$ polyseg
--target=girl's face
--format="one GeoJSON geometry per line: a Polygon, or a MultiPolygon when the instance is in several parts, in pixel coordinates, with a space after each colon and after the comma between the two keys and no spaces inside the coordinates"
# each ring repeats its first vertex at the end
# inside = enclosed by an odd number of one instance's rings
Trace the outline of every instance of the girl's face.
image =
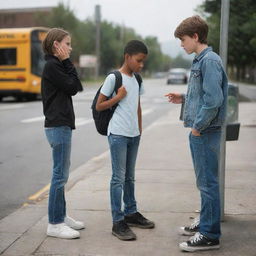
{"type": "Polygon", "coordinates": [[[127,64],[131,71],[136,73],[141,71],[144,66],[144,62],[146,59],[147,55],[143,53],[139,53],[132,55],[126,54],[125,59],[126,57],[127,64]]]}
{"type": "Polygon", "coordinates": [[[189,54],[196,52],[197,52],[198,38],[197,34],[196,34],[192,37],[186,35],[182,36],[180,40],[181,40],[181,47],[184,48],[185,51],[189,54]]]}
{"type": "Polygon", "coordinates": [[[54,44],[57,47],[61,48],[70,55],[72,50],[71,43],[71,37],[68,35],[64,37],[61,42],[59,42],[55,41],[54,44]]]}

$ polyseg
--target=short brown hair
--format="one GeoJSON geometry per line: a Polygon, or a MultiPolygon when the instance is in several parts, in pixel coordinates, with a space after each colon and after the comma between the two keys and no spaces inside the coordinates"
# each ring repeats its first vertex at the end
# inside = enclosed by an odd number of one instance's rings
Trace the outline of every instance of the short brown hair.
{"type": "Polygon", "coordinates": [[[66,31],[60,28],[53,28],[49,30],[45,38],[42,43],[43,50],[45,54],[48,54],[53,55],[53,45],[54,41],[62,42],[63,38],[70,35],[69,32],[66,31]]]}
{"type": "Polygon", "coordinates": [[[200,16],[196,15],[188,18],[182,21],[176,29],[174,33],[174,36],[177,38],[182,39],[180,38],[186,35],[192,37],[193,37],[196,32],[197,36],[198,34],[199,42],[203,44],[207,44],[208,29],[208,25],[207,24],[200,16]]]}

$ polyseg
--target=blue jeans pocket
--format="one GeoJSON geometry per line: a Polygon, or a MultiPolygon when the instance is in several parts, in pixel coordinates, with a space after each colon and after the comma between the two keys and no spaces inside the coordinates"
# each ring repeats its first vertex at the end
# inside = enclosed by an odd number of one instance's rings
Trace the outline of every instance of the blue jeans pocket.
{"type": "Polygon", "coordinates": [[[203,135],[197,136],[193,135],[191,131],[190,136],[190,138],[191,142],[199,144],[203,144],[204,142],[203,138],[204,136],[203,135]]]}

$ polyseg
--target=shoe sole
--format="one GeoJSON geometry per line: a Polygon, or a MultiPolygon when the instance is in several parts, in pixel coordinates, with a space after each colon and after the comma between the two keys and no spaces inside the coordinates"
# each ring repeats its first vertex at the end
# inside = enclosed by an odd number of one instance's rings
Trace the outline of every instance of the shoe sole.
{"type": "Polygon", "coordinates": [[[75,230],[80,230],[85,229],[85,226],[81,227],[71,226],[72,225],[69,226],[68,224],[69,227],[75,230]]]}
{"type": "Polygon", "coordinates": [[[196,232],[189,232],[181,228],[178,230],[179,235],[186,236],[192,236],[196,234],[196,232]]]}
{"type": "Polygon", "coordinates": [[[80,235],[76,236],[71,236],[73,237],[69,236],[71,237],[62,236],[54,234],[47,233],[47,236],[52,237],[64,239],[76,239],[80,238],[80,235]]]}
{"type": "Polygon", "coordinates": [[[220,245],[218,245],[207,247],[184,247],[180,245],[179,244],[179,248],[183,251],[192,252],[199,251],[214,250],[219,249],[220,247],[220,245]]]}
{"type": "Polygon", "coordinates": [[[112,235],[116,236],[117,238],[123,241],[131,241],[136,240],[136,236],[134,237],[130,237],[126,238],[122,236],[121,236],[116,233],[112,231],[112,235]]]}
{"type": "Polygon", "coordinates": [[[143,229],[151,229],[155,228],[155,225],[147,226],[140,225],[138,224],[128,223],[126,224],[130,227],[135,227],[143,229]]]}

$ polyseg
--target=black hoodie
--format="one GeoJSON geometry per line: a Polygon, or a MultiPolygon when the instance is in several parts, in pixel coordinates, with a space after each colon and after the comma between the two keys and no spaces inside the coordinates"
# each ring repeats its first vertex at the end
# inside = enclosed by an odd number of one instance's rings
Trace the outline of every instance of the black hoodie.
{"type": "Polygon", "coordinates": [[[43,105],[43,110],[45,117],[45,127],[49,127],[68,126],[72,129],[75,129],[75,117],[72,100],[71,96],[74,96],[78,91],[82,91],[83,88],[79,79],[75,68],[70,59],[66,59],[61,61],[56,57],[52,55],[45,55],[46,62],[42,76],[41,85],[41,89],[43,105]]]}

